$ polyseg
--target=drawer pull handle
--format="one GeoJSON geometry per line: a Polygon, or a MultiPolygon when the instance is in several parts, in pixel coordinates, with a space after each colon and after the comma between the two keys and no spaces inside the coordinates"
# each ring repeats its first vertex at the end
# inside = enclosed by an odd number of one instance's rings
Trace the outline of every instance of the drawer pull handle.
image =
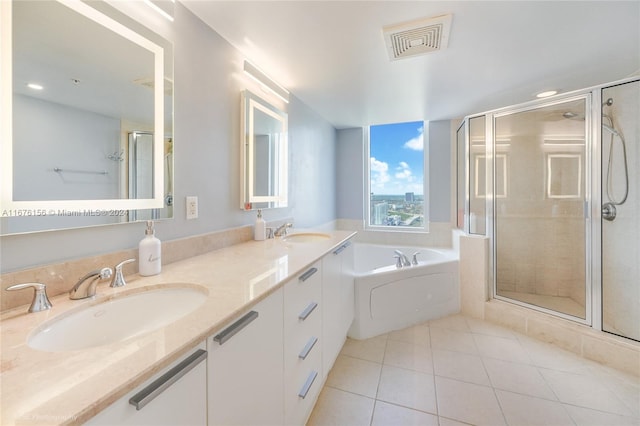
{"type": "Polygon", "coordinates": [[[318,339],[317,337],[311,337],[311,338],[300,353],[299,356],[300,359],[305,360],[308,355],[316,343],[317,343],[318,339]]]}
{"type": "Polygon", "coordinates": [[[240,331],[248,325],[260,315],[255,311],[251,311],[245,315],[215,336],[213,340],[221,345],[223,344],[240,331]]]}
{"type": "Polygon", "coordinates": [[[317,272],[318,270],[317,268],[313,267],[307,271],[302,275],[299,278],[299,280],[303,282],[305,281],[317,272]]]}
{"type": "Polygon", "coordinates": [[[201,362],[207,358],[207,351],[199,349],[187,358],[161,376],[150,384],[145,388],[130,398],[129,403],[137,408],[135,410],[140,410],[143,408],[165,390],[195,367],[201,362]]]}
{"type": "Polygon", "coordinates": [[[316,378],[318,373],[314,371],[312,371],[308,377],[305,383],[299,393],[298,396],[304,399],[309,391],[312,385],[316,378]]]}
{"type": "Polygon", "coordinates": [[[299,319],[303,321],[307,319],[307,318],[315,309],[318,305],[316,302],[311,302],[299,316],[299,319]]]}
{"type": "Polygon", "coordinates": [[[333,252],[334,255],[340,254],[341,252],[351,245],[351,242],[347,242],[340,247],[334,251],[333,252]]]}

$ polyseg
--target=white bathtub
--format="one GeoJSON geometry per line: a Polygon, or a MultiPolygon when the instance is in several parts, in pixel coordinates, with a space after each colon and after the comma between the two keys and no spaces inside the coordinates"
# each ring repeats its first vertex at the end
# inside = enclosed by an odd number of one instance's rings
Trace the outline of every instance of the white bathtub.
{"type": "Polygon", "coordinates": [[[347,335],[356,339],[364,339],[447,315],[459,312],[460,308],[458,274],[458,254],[452,250],[415,247],[402,247],[356,243],[354,252],[355,296],[355,319],[347,335]],[[397,268],[394,250],[401,250],[411,261],[413,253],[418,252],[419,265],[397,268]]]}

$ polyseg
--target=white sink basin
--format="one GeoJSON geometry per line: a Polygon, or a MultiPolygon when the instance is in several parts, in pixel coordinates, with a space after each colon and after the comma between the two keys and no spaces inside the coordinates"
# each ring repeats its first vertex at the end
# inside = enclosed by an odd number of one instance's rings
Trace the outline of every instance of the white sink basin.
{"type": "Polygon", "coordinates": [[[152,290],[129,293],[51,320],[46,322],[31,333],[27,343],[32,348],[44,351],[55,352],[78,350],[118,342],[166,326],[193,311],[203,304],[207,297],[206,291],[193,287],[167,287],[163,286],[152,290]]]}
{"type": "Polygon", "coordinates": [[[330,238],[329,234],[313,232],[303,232],[297,233],[287,235],[282,238],[283,241],[288,242],[307,243],[320,241],[325,240],[330,238]]]}

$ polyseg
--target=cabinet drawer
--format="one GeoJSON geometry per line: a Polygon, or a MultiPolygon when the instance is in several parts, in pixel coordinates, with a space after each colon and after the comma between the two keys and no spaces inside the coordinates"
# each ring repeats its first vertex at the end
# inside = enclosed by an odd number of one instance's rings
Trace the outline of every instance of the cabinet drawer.
{"type": "Polygon", "coordinates": [[[290,366],[285,383],[285,425],[303,425],[308,418],[320,392],[323,383],[321,347],[319,339],[308,355],[305,360],[301,360],[294,365],[290,366]]]}
{"type": "Polygon", "coordinates": [[[302,325],[314,318],[321,316],[320,310],[320,304],[322,296],[321,279],[321,273],[319,263],[315,263],[297,278],[290,281],[285,285],[284,292],[284,310],[285,334],[292,331],[298,325],[302,325]]]}

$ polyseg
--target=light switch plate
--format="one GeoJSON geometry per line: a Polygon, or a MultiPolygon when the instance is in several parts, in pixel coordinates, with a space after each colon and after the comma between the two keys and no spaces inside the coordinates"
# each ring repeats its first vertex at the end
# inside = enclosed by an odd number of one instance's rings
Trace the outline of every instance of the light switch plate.
{"type": "Polygon", "coordinates": [[[186,218],[187,220],[194,219],[198,218],[198,197],[196,196],[187,196],[186,199],[186,218]]]}

